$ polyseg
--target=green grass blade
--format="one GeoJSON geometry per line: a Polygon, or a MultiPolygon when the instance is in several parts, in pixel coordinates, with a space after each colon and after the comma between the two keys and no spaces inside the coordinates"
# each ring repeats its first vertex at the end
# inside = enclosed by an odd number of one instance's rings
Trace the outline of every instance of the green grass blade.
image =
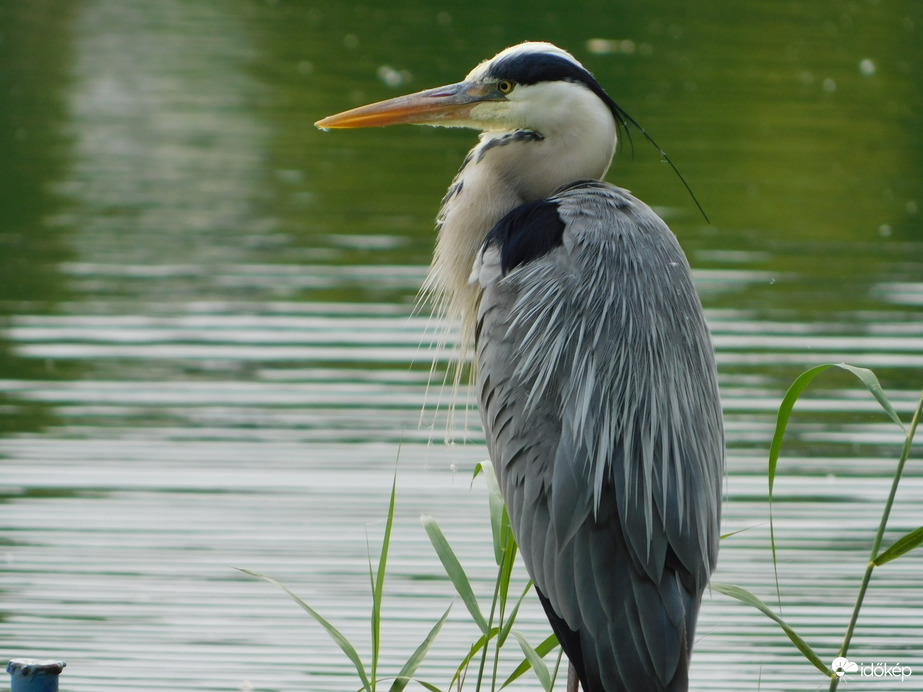
{"type": "Polygon", "coordinates": [[[521,595],[515,604],[506,621],[500,631],[498,637],[498,646],[503,647],[516,619],[521,605],[529,591],[533,585],[531,579],[527,584],[521,595]]]}
{"type": "Polygon", "coordinates": [[[441,618],[433,627],[423,641],[417,648],[404,665],[399,673],[397,678],[390,688],[390,692],[401,692],[411,680],[431,647],[433,642],[447,619],[451,610],[451,604],[441,618]]]}
{"type": "Polygon", "coordinates": [[[770,446],[769,469],[769,491],[771,497],[778,459],[781,449],[782,441],[793,406],[804,390],[816,377],[830,368],[835,367],[848,371],[858,378],[879,402],[892,420],[904,431],[904,427],[890,402],[884,394],[881,386],[877,378],[872,371],[843,363],[826,363],[814,367],[799,375],[789,388],[781,404],[778,412],[776,429],[770,446]]]}
{"type": "Polygon", "coordinates": [[[779,414],[776,420],[776,430],[772,437],[772,443],[769,447],[769,494],[772,495],[772,488],[776,475],[776,467],[782,447],[782,439],[785,435],[785,429],[791,416],[795,403],[807,387],[817,376],[831,368],[839,368],[855,375],[872,394],[888,415],[904,431],[904,425],[891,403],[885,395],[875,374],[870,370],[845,363],[822,363],[800,374],[788,389],[779,408],[779,414]]]}
{"type": "Polygon", "coordinates": [[[903,430],[905,429],[899,417],[885,394],[875,374],[870,370],[843,363],[826,363],[814,367],[800,374],[789,388],[779,408],[776,427],[771,443],[768,467],[768,493],[771,548],[777,599],[781,608],[781,591],[779,582],[772,505],[773,490],[778,461],[785,432],[794,404],[810,383],[819,375],[832,367],[836,367],[848,372],[858,378],[879,403],[891,419],[903,430]]]}
{"type": "Polygon", "coordinates": [[[488,635],[490,628],[484,616],[481,612],[478,602],[465,572],[458,559],[434,518],[427,514],[421,515],[421,521],[444,568],[455,588],[469,612],[483,634],[488,635]]]}
{"type": "Polygon", "coordinates": [[[755,608],[777,623],[802,654],[820,671],[830,678],[836,677],[834,673],[825,665],[813,650],[788,624],[757,597],[745,589],[734,585],[711,582],[710,587],[718,592],[743,602],[755,608]]]}
{"type": "Polygon", "coordinates": [[[239,568],[241,572],[265,581],[278,587],[288,594],[291,599],[310,615],[325,629],[331,638],[340,648],[355,667],[363,686],[362,688],[368,692],[372,692],[373,688],[360,657],[355,649],[349,641],[339,630],[282,583],[275,579],[259,573],[239,568]]]}
{"type": "Polygon", "coordinates": [[[837,363],[836,366],[853,374],[859,379],[879,403],[891,419],[906,433],[906,430],[899,416],[893,407],[890,401],[884,393],[883,389],[876,375],[871,370],[854,366],[844,363],[837,363]]]}
{"type": "Polygon", "coordinates": [[[545,692],[551,692],[552,684],[551,674],[544,660],[520,633],[515,630],[511,632],[512,636],[516,638],[527,660],[530,664],[545,692]]]}
{"type": "MultiPolygon", "coordinates": [[[[888,560],[895,559],[898,553],[902,554],[913,548],[917,542],[914,531],[898,541],[901,545],[879,553],[889,517],[905,465],[909,457],[915,433],[923,412],[923,395],[921,395],[910,421],[909,429],[905,433],[905,440],[879,526],[870,553],[870,559],[862,579],[848,627],[841,646],[839,656],[846,656],[857,624],[861,607],[877,561],[884,556],[888,560]]],[[[834,678],[828,689],[832,692],[837,688],[839,680],[834,678]]]]}
{"type": "Polygon", "coordinates": [[[771,442],[768,466],[768,499],[771,553],[772,557],[777,600],[780,608],[782,604],[777,562],[777,553],[774,535],[774,526],[772,506],[773,490],[778,460],[786,428],[794,405],[800,395],[815,377],[830,368],[833,364],[822,364],[802,373],[790,386],[780,405],[777,417],[776,428],[771,442]]]}
{"type": "Polygon", "coordinates": [[[498,634],[498,628],[492,628],[489,634],[480,636],[476,642],[472,644],[468,653],[457,668],[449,685],[449,689],[455,689],[460,690],[463,688],[465,676],[467,675],[467,669],[475,656],[485,648],[490,640],[498,634]]]}
{"type": "Polygon", "coordinates": [[[369,549],[369,565],[372,591],[371,634],[372,652],[371,679],[374,687],[377,676],[380,648],[381,609],[387,561],[393,524],[395,505],[397,474],[395,473],[393,480],[385,529],[378,566],[377,575],[372,577],[371,553],[369,549]]]}
{"type": "Polygon", "coordinates": [[[777,464],[786,428],[795,403],[805,389],[818,375],[827,370],[834,365],[829,363],[816,366],[800,374],[789,388],[781,403],[777,417],[777,422],[770,448],[768,477],[770,501],[771,499],[777,464]]]}
{"type": "Polygon", "coordinates": [[[419,680],[415,681],[420,685],[431,692],[444,692],[437,687],[427,682],[419,680]]]}
{"type": "MultiPolygon", "coordinates": [[[[455,673],[449,686],[450,689],[454,689],[456,681],[463,681],[465,675],[468,667],[476,654],[487,644],[488,639],[488,635],[482,635],[471,647],[468,653],[457,668],[455,673]]],[[[460,683],[457,689],[461,689],[462,685],[460,683]]]]}
{"type": "Polygon", "coordinates": [[[923,544],[923,527],[920,527],[900,538],[887,549],[882,552],[872,561],[876,566],[880,566],[900,557],[923,544]]]}
{"type": "Polygon", "coordinates": [[[502,552],[503,557],[498,575],[499,583],[499,598],[501,606],[501,613],[505,612],[512,572],[515,565],[515,561],[517,550],[517,545],[513,536],[511,527],[506,509],[504,507],[503,518],[503,528],[502,532],[504,545],[502,552]]]}
{"type": "Polygon", "coordinates": [[[762,525],[760,524],[752,526],[746,527],[735,531],[720,535],[719,538],[722,541],[726,539],[747,531],[762,525]]]}
{"type": "MultiPolygon", "coordinates": [[[[537,646],[533,650],[542,658],[558,646],[558,641],[555,635],[552,634],[537,646]]],[[[511,684],[520,677],[532,667],[531,662],[527,659],[522,662],[517,667],[504,682],[501,686],[502,690],[511,684]]]]}
{"type": "Polygon", "coordinates": [[[483,474],[487,488],[495,559],[497,565],[501,567],[503,560],[503,528],[506,509],[505,505],[493,465],[488,459],[475,465],[474,477],[483,474]]]}

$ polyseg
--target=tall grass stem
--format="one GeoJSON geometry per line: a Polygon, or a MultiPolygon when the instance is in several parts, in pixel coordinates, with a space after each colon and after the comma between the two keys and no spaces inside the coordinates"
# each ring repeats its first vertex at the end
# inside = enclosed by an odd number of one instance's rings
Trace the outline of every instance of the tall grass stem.
{"type": "MultiPolygon", "coordinates": [[[[905,465],[909,457],[914,437],[923,409],[923,392],[914,413],[908,430],[907,429],[901,455],[884,509],[871,551],[869,561],[862,579],[854,609],[841,647],[838,656],[845,657],[855,630],[860,612],[879,553],[890,514],[905,465]]],[[[839,684],[840,676],[831,680],[829,691],[835,692],[839,684]]]]}

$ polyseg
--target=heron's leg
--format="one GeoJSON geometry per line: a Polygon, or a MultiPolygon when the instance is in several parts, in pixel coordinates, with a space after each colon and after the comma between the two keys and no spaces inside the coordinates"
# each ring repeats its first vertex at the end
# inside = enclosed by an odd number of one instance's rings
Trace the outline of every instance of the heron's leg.
{"type": "Polygon", "coordinates": [[[579,692],[580,683],[575,669],[573,664],[569,664],[568,681],[567,688],[567,692],[579,692]]]}

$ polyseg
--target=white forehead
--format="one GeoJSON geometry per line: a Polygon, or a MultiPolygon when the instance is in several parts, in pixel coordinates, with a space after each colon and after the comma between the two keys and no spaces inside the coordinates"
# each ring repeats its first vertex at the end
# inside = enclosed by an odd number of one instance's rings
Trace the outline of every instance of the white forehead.
{"type": "Polygon", "coordinates": [[[554,55],[565,59],[582,68],[581,63],[568,52],[550,43],[544,42],[525,42],[507,48],[491,58],[480,63],[466,76],[465,81],[474,81],[485,78],[492,64],[501,60],[519,57],[530,54],[543,54],[554,55]]]}

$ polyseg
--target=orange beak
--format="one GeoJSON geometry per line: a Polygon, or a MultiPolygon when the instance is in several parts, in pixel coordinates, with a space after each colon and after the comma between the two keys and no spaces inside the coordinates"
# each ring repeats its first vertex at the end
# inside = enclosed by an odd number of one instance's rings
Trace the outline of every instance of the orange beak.
{"type": "Polygon", "coordinates": [[[479,103],[490,99],[482,86],[462,82],[455,84],[439,87],[363,106],[323,118],[314,124],[320,129],[373,127],[407,123],[451,126],[456,125],[470,125],[470,110],[479,103]]]}

